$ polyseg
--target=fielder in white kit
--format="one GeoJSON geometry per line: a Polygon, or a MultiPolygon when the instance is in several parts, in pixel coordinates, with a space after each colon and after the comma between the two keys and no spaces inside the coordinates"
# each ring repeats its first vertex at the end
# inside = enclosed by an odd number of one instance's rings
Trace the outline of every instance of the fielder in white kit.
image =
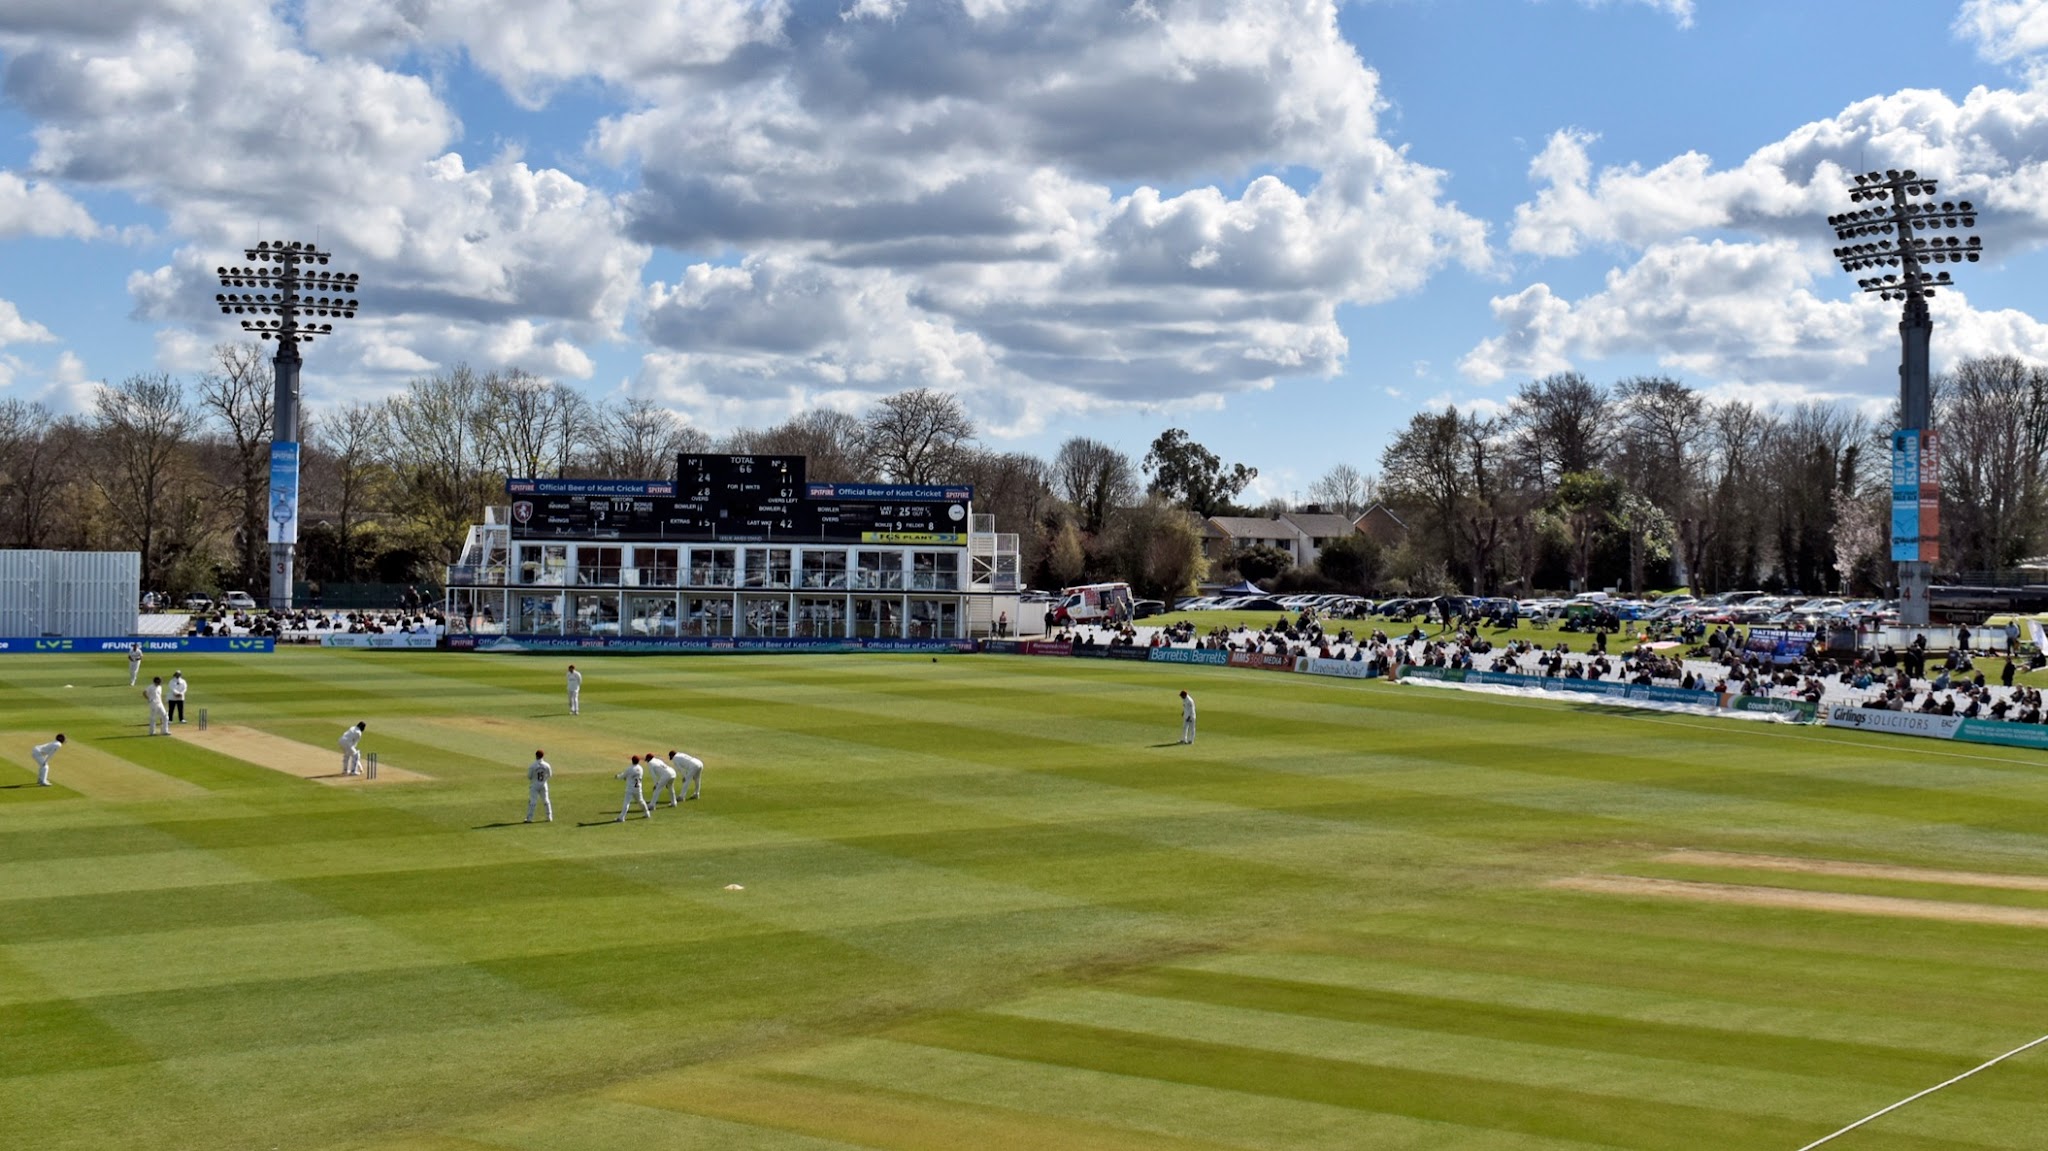
{"type": "Polygon", "coordinates": [[[143,657],[142,649],[138,643],[131,643],[127,656],[130,673],[130,687],[135,686],[138,681],[139,671],[143,657]]]}
{"type": "Polygon", "coordinates": [[[62,733],[57,733],[52,741],[33,747],[31,755],[38,768],[37,782],[39,786],[52,786],[49,781],[49,764],[54,755],[66,744],[66,736],[62,733]]]}
{"type": "Polygon", "coordinates": [[[1183,689],[1179,694],[1183,705],[1183,730],[1180,742],[1184,744],[1191,744],[1195,741],[1196,727],[1196,705],[1190,694],[1183,689]]]}
{"type": "Polygon", "coordinates": [[[669,761],[680,775],[683,786],[685,800],[695,800],[701,793],[701,780],[704,765],[702,761],[693,756],[672,749],[669,753],[669,761]]]}
{"type": "Polygon", "coordinates": [[[552,775],[552,766],[544,759],[544,751],[536,749],[534,760],[527,770],[527,777],[529,781],[529,804],[525,819],[527,823],[532,823],[537,804],[544,809],[546,821],[552,822],[552,808],[548,785],[552,775]]]}
{"type": "Polygon", "coordinates": [[[644,775],[641,756],[634,755],[628,768],[614,777],[625,781],[625,790],[621,811],[615,822],[624,822],[633,803],[637,799],[648,819],[652,819],[652,811],[644,793],[642,785],[644,775]]]}
{"type": "Polygon", "coordinates": [[[366,720],[344,730],[338,742],[342,755],[342,775],[361,775],[361,757],[358,746],[367,726],[366,720]]]}
{"type": "Polygon", "coordinates": [[[569,664],[567,671],[566,682],[569,713],[573,715],[580,715],[580,690],[583,679],[582,675],[573,664],[569,664]]]}
{"type": "Polygon", "coordinates": [[[676,806],[679,793],[676,768],[656,755],[649,753],[643,761],[655,785],[651,801],[659,806],[664,789],[668,792],[671,807],[676,806]]]}
{"type": "Polygon", "coordinates": [[[149,734],[153,736],[160,734],[168,736],[170,723],[165,703],[161,677],[153,677],[151,684],[144,689],[144,695],[150,709],[149,734]]]}

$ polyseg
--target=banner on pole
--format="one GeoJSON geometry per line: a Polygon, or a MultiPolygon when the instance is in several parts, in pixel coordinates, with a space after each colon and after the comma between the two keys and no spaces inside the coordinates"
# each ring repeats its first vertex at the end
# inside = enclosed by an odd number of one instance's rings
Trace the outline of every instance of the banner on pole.
{"type": "Polygon", "coordinates": [[[297,442],[280,442],[272,444],[270,482],[268,542],[274,544],[296,544],[298,532],[299,446],[297,442]]]}

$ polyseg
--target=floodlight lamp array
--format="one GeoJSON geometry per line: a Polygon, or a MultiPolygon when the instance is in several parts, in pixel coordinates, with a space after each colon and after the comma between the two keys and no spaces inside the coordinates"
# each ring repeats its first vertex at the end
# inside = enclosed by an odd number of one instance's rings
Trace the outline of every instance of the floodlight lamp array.
{"type": "Polygon", "coordinates": [[[334,331],[331,323],[300,323],[300,317],[354,319],[359,303],[353,296],[359,285],[358,274],[315,270],[327,264],[332,255],[300,241],[265,241],[245,251],[245,257],[257,266],[217,267],[223,288],[259,288],[257,293],[231,291],[215,295],[222,314],[276,316],[272,320],[242,319],[242,329],[265,338],[303,343],[334,331]]]}
{"type": "Polygon", "coordinates": [[[1923,236],[1915,233],[1976,227],[1976,211],[1971,201],[1916,201],[1912,198],[1936,195],[1939,182],[1915,173],[1912,169],[1859,173],[1850,192],[1850,201],[1875,205],[1827,217],[1841,241],[1857,241],[1833,250],[1844,271],[1852,273],[1881,268],[1898,268],[1899,272],[1858,279],[1859,288],[1889,301],[1930,298],[1938,287],[1953,286],[1949,272],[1929,273],[1922,269],[1927,264],[1978,262],[1983,252],[1979,236],[1923,236]]]}

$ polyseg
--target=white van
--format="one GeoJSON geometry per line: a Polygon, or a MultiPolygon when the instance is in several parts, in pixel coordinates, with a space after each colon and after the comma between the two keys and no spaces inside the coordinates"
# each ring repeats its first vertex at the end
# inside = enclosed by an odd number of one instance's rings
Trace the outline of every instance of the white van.
{"type": "Polygon", "coordinates": [[[1132,618],[1134,598],[1130,586],[1122,581],[1075,586],[1062,589],[1060,600],[1047,617],[1051,623],[1107,623],[1127,621],[1132,618]]]}

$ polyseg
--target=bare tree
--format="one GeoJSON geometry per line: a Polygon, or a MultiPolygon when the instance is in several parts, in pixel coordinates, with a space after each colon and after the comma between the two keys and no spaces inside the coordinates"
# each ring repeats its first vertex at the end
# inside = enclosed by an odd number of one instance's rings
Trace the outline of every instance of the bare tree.
{"type": "Polygon", "coordinates": [[[802,456],[807,459],[807,479],[822,482],[858,482],[872,478],[865,440],[865,425],[858,417],[831,408],[811,409],[769,429],[741,429],[727,438],[723,450],[739,454],[802,456]]]}
{"type": "Polygon", "coordinates": [[[1348,464],[1340,463],[1335,465],[1309,486],[1308,495],[1311,502],[1324,506],[1333,513],[1355,518],[1377,499],[1378,481],[1348,464]]]}
{"type": "Polygon", "coordinates": [[[317,468],[309,468],[309,478],[316,477],[324,510],[333,513],[338,557],[334,574],[346,583],[357,575],[356,536],[372,503],[371,493],[386,412],[381,405],[355,403],[324,414],[315,426],[313,441],[323,458],[317,468]]]}
{"type": "Polygon", "coordinates": [[[234,583],[244,588],[253,588],[267,569],[267,503],[274,400],[273,377],[260,342],[216,344],[213,368],[200,379],[198,396],[201,415],[222,435],[227,473],[221,488],[236,512],[236,565],[234,583]]]}
{"type": "MultiPolygon", "coordinates": [[[[1679,381],[1664,377],[1637,377],[1620,382],[1615,393],[1618,434],[1611,462],[1612,470],[1629,484],[1632,490],[1664,513],[1675,531],[1689,519],[1696,524],[1709,515],[1706,507],[1711,495],[1700,482],[1709,429],[1709,408],[1703,397],[1679,381]]],[[[1631,546],[1632,587],[1640,587],[1643,575],[1639,563],[1646,554],[1640,547],[1631,546]]],[[[1692,579],[1691,570],[1682,546],[1667,551],[1683,571],[1681,578],[1692,579]]],[[[1655,518],[1632,506],[1628,517],[1631,525],[1655,524],[1655,518]]],[[[1647,537],[1631,534],[1632,546],[1647,537]]]]}
{"type": "Polygon", "coordinates": [[[665,479],[676,474],[676,459],[679,454],[708,451],[711,441],[701,430],[689,426],[679,414],[640,396],[630,396],[615,404],[604,405],[595,418],[590,439],[592,469],[603,477],[665,479]]]}
{"type": "Polygon", "coordinates": [[[1084,437],[1073,437],[1062,443],[1051,465],[1050,478],[1055,492],[1075,509],[1080,518],[1080,528],[1091,533],[1101,533],[1112,510],[1135,503],[1139,489],[1135,467],[1129,457],[1111,445],[1084,437]]]}
{"type": "Polygon", "coordinates": [[[1515,456],[1529,484],[1553,491],[1565,475],[1593,471],[1605,465],[1613,422],[1611,399],[1603,390],[1579,373],[1566,372],[1523,385],[1511,404],[1508,419],[1513,432],[1515,456]]]}
{"type": "Polygon", "coordinates": [[[406,393],[391,398],[382,407],[382,433],[377,446],[380,461],[391,469],[396,488],[395,508],[414,532],[421,547],[451,563],[469,525],[480,521],[485,505],[502,494],[503,474],[492,470],[488,447],[490,408],[486,382],[464,364],[445,374],[413,379],[406,393]]]}
{"type": "Polygon", "coordinates": [[[7,546],[33,549],[48,546],[53,511],[74,475],[73,454],[80,436],[75,421],[56,419],[44,404],[13,398],[0,401],[0,539],[7,546]]]}
{"type": "Polygon", "coordinates": [[[1942,557],[1948,564],[1964,570],[2000,571],[2035,551],[2041,543],[2048,500],[2048,369],[2007,355],[1969,359],[1935,382],[1935,423],[1939,433],[1937,461],[1943,490],[1943,534],[1952,551],[1942,557]]]}
{"type": "Polygon", "coordinates": [[[185,402],[182,386],[165,373],[133,375],[117,386],[99,385],[95,396],[94,425],[100,463],[91,470],[92,482],[116,524],[118,538],[139,550],[144,584],[161,587],[167,566],[159,544],[165,524],[187,519],[182,505],[185,456],[196,420],[185,402]]]}
{"type": "Polygon", "coordinates": [[[491,373],[480,379],[489,414],[484,424],[486,448],[493,464],[507,476],[533,477],[562,475],[570,468],[587,437],[590,421],[589,404],[580,392],[557,381],[546,380],[516,368],[505,374],[491,373]]]}
{"type": "Polygon", "coordinates": [[[955,396],[935,389],[919,388],[896,393],[877,402],[864,421],[863,439],[870,461],[890,481],[906,484],[931,484],[945,482],[976,434],[975,425],[955,396]]]}

